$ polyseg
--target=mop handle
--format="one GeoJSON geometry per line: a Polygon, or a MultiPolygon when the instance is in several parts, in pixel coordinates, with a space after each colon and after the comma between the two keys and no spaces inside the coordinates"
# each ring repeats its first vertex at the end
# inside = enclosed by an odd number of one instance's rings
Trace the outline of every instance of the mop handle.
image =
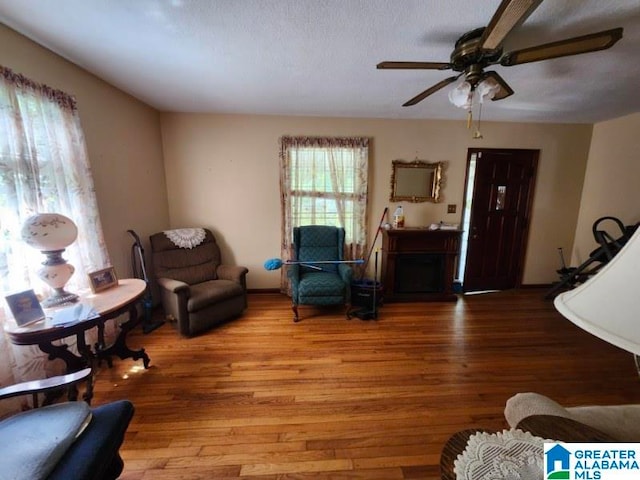
{"type": "Polygon", "coordinates": [[[559,247],[558,249],[562,267],[563,270],[566,269],[565,259],[564,258],[563,251],[562,247],[559,247]]]}
{"type": "Polygon", "coordinates": [[[289,260],[282,262],[285,265],[289,265],[298,264],[302,265],[317,264],[336,264],[349,263],[360,264],[364,263],[364,259],[359,259],[355,260],[338,260],[316,261],[291,261],[289,260]]]}
{"type": "Polygon", "coordinates": [[[388,207],[385,207],[379,223],[377,229],[376,234],[369,250],[366,261],[364,265],[361,273],[360,280],[364,278],[369,261],[374,248],[378,237],[382,227],[382,223],[383,223],[388,211],[388,207]]]}

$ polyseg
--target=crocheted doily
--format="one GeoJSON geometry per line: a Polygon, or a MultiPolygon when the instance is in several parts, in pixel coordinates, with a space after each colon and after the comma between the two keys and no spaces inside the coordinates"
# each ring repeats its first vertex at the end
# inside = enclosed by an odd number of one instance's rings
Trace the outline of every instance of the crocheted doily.
{"type": "Polygon", "coordinates": [[[516,429],[512,429],[492,434],[481,432],[474,434],[470,437],[464,452],[458,456],[454,463],[454,471],[458,480],[538,480],[544,477],[543,467],[544,459],[544,442],[553,442],[516,429]]]}
{"type": "Polygon", "coordinates": [[[204,228],[183,228],[181,229],[177,229],[164,231],[165,236],[177,246],[181,248],[193,248],[199,245],[204,241],[206,234],[204,228]]]}

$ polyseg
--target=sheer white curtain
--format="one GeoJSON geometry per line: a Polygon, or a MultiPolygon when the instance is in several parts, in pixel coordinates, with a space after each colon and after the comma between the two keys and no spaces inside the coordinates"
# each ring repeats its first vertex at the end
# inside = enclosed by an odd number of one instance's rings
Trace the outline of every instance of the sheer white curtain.
{"type": "MultiPolygon", "coordinates": [[[[291,245],[293,228],[302,225],[328,225],[345,228],[345,259],[349,260],[363,258],[367,245],[368,150],[369,140],[361,137],[351,138],[316,137],[293,137],[283,136],[280,140],[282,224],[282,238],[281,259],[290,259],[292,254],[291,245]]],[[[282,290],[289,291],[286,276],[283,271],[282,280],[282,290]]]]}
{"type": "MultiPolygon", "coordinates": [[[[86,273],[108,266],[110,262],[104,242],[92,177],[76,103],[74,98],[63,92],[35,82],[0,65],[0,237],[0,290],[5,294],[32,288],[38,293],[46,295],[45,285],[34,275],[43,259],[42,254],[25,244],[19,237],[22,224],[27,217],[36,213],[60,213],[74,220],[78,227],[78,239],[64,252],[64,256],[77,270],[67,285],[72,290],[88,286],[86,273]]],[[[0,384],[4,385],[24,380],[44,377],[46,372],[55,367],[37,347],[12,346],[4,335],[0,335],[0,384]]],[[[3,297],[4,312],[8,311],[3,297]]],[[[4,321],[4,315],[0,313],[0,321],[4,321]]]]}

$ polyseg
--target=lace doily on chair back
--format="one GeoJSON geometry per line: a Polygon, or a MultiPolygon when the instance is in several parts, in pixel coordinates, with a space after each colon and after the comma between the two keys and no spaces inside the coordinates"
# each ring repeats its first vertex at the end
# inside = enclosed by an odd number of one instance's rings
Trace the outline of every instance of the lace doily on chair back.
{"type": "Polygon", "coordinates": [[[177,246],[181,248],[193,248],[199,245],[204,241],[206,234],[204,228],[183,228],[181,229],[176,229],[164,231],[165,236],[177,246]]]}
{"type": "Polygon", "coordinates": [[[454,463],[454,470],[457,480],[539,480],[544,477],[543,467],[544,459],[544,441],[552,442],[517,429],[512,429],[492,434],[480,432],[471,436],[463,453],[458,456],[454,463]]]}

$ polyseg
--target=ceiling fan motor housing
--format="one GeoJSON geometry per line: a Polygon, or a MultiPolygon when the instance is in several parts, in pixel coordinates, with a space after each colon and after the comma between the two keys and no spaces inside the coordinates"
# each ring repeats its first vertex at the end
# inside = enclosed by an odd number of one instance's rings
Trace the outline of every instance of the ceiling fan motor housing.
{"type": "Polygon", "coordinates": [[[480,40],[486,27],[480,27],[464,34],[456,41],[454,50],[451,55],[450,60],[451,67],[454,71],[465,72],[466,76],[471,78],[466,79],[472,81],[475,77],[480,75],[485,67],[498,61],[502,54],[502,47],[492,50],[485,50],[480,47],[480,40]]]}

